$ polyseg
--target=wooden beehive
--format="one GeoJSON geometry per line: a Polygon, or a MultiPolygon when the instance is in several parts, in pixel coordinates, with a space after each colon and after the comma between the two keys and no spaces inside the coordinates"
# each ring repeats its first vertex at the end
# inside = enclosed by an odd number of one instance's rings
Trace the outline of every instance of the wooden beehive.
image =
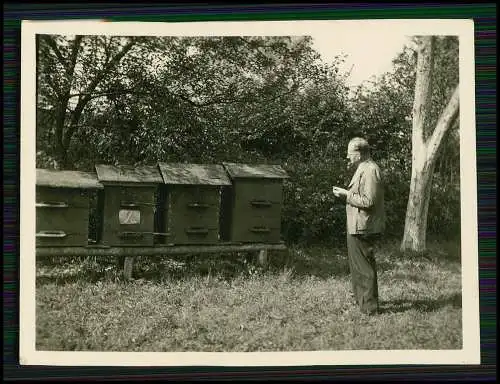
{"type": "Polygon", "coordinates": [[[36,169],[36,246],[86,246],[89,242],[89,226],[90,194],[104,187],[98,181],[95,174],[77,171],[65,171],[42,169],[36,169]]]}
{"type": "Polygon", "coordinates": [[[139,166],[135,167],[126,165],[116,166],[99,164],[95,166],[99,181],[104,185],[103,221],[102,244],[110,246],[150,246],[154,245],[155,223],[155,215],[157,200],[157,191],[162,179],[157,166],[139,166]]]}
{"type": "Polygon", "coordinates": [[[283,203],[283,180],[288,177],[282,166],[265,164],[253,165],[230,163],[222,163],[225,169],[229,175],[233,185],[224,191],[223,199],[224,205],[223,209],[224,215],[223,238],[234,242],[277,243],[281,241],[281,215],[283,203]]]}
{"type": "Polygon", "coordinates": [[[231,184],[223,167],[220,165],[204,164],[159,163],[159,168],[165,185],[163,195],[164,229],[167,234],[165,242],[171,244],[208,244],[220,242],[220,226],[221,188],[231,184]]]}

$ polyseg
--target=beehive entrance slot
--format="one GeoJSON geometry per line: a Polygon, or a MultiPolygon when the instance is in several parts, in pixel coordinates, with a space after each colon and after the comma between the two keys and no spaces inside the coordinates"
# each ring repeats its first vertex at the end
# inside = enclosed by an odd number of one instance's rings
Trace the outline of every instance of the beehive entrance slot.
{"type": "Polygon", "coordinates": [[[209,232],[207,228],[199,227],[192,227],[188,229],[186,229],[186,233],[196,235],[205,235],[209,232]]]}
{"type": "Polygon", "coordinates": [[[273,204],[269,201],[265,200],[255,200],[251,201],[251,204],[256,207],[269,207],[273,204]]]}
{"type": "Polygon", "coordinates": [[[63,231],[41,231],[36,234],[36,237],[43,238],[63,238],[67,236],[67,234],[63,231]]]}
{"type": "Polygon", "coordinates": [[[270,229],[266,227],[254,227],[250,229],[251,232],[258,233],[269,233],[270,231],[270,229]]]}
{"type": "Polygon", "coordinates": [[[42,202],[36,203],[36,207],[45,208],[68,208],[68,204],[65,202],[50,202],[46,201],[48,202],[42,202]]]}
{"type": "Polygon", "coordinates": [[[189,203],[188,206],[190,208],[208,208],[209,206],[208,204],[195,202],[193,203],[189,203]]]}

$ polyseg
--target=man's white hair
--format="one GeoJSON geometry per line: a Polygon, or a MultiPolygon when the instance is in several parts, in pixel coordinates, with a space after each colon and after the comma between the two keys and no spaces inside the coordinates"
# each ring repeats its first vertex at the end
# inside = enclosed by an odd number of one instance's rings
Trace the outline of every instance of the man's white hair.
{"type": "Polygon", "coordinates": [[[370,151],[370,146],[367,140],[363,138],[359,137],[354,137],[356,138],[351,139],[349,143],[349,147],[353,150],[358,152],[362,154],[368,154],[370,151]]]}

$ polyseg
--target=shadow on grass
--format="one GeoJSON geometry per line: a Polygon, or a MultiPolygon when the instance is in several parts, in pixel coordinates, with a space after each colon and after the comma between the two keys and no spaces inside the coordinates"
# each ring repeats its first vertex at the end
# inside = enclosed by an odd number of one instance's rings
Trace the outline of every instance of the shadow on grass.
{"type": "MultiPolygon", "coordinates": [[[[195,277],[217,276],[224,279],[232,279],[243,274],[249,275],[262,270],[256,264],[248,254],[206,254],[198,255],[194,254],[169,256],[139,256],[134,258],[133,273],[133,278],[146,280],[157,283],[167,280],[183,280],[195,277]]],[[[94,283],[101,280],[125,281],[123,274],[123,261],[118,258],[108,259],[90,259],[78,260],[67,258],[68,259],[54,261],[52,265],[48,262],[40,263],[36,281],[37,284],[54,284],[61,285],[81,282],[94,283]]]]}
{"type": "MultiPolygon", "coordinates": [[[[258,264],[255,253],[197,254],[168,256],[136,257],[134,261],[133,278],[159,282],[167,280],[182,280],[191,278],[212,276],[229,281],[238,277],[247,276],[264,273],[268,275],[278,275],[285,270],[290,271],[297,278],[313,276],[322,279],[346,276],[350,274],[346,250],[335,248],[291,248],[286,251],[269,251],[267,267],[262,267],[258,264]]],[[[81,281],[93,283],[102,280],[124,281],[122,274],[122,266],[117,259],[108,258],[104,259],[92,258],[75,260],[67,259],[54,261],[51,268],[50,263],[41,263],[44,272],[37,274],[37,284],[66,284],[81,281]]],[[[377,268],[382,271],[393,267],[390,263],[383,260],[377,263],[377,268]]]]}
{"type": "Polygon", "coordinates": [[[462,304],[462,296],[460,293],[456,293],[449,296],[442,296],[437,299],[419,300],[405,300],[381,301],[379,309],[380,313],[399,313],[408,311],[413,309],[422,312],[432,312],[448,306],[455,308],[461,308],[462,304]]]}
{"type": "Polygon", "coordinates": [[[446,239],[438,240],[434,239],[429,241],[428,241],[426,250],[422,252],[416,252],[409,250],[402,252],[399,248],[399,242],[393,242],[384,246],[385,252],[390,259],[400,259],[416,261],[427,261],[448,264],[460,264],[461,260],[461,248],[460,239],[446,239]]]}
{"type": "Polygon", "coordinates": [[[51,284],[55,284],[62,285],[83,282],[94,283],[101,280],[118,280],[122,278],[117,268],[118,264],[116,259],[111,257],[104,257],[100,258],[90,257],[59,257],[47,258],[37,261],[37,272],[36,285],[51,284]]]}
{"type": "Polygon", "coordinates": [[[36,276],[36,286],[40,285],[53,284],[60,285],[75,284],[83,282],[88,283],[96,283],[99,281],[107,280],[110,281],[117,281],[124,280],[118,272],[112,273],[104,273],[100,271],[91,271],[89,272],[73,274],[46,275],[36,276]]]}
{"type": "MultiPolygon", "coordinates": [[[[285,251],[268,251],[268,265],[264,268],[260,267],[256,261],[256,254],[248,252],[237,253],[172,255],[164,256],[136,257],[134,263],[133,278],[159,282],[211,276],[226,280],[263,273],[270,275],[278,275],[285,270],[291,271],[296,278],[313,276],[322,279],[348,276],[350,272],[345,244],[339,244],[334,247],[290,247],[285,251]]],[[[36,263],[46,272],[38,273],[37,284],[53,283],[58,284],[76,283],[77,281],[94,282],[101,280],[123,281],[122,268],[117,258],[66,258],[47,259],[36,263]]],[[[394,262],[401,259],[437,263],[448,267],[453,265],[452,261],[460,261],[459,243],[444,242],[430,247],[428,253],[422,254],[400,253],[398,243],[389,243],[379,246],[376,255],[378,272],[388,271],[394,269],[394,262]]]]}
{"type": "MultiPolygon", "coordinates": [[[[312,276],[322,279],[327,279],[333,277],[344,277],[350,274],[348,258],[346,249],[338,248],[328,248],[316,249],[312,248],[307,250],[290,250],[287,260],[271,259],[271,263],[278,272],[284,264],[288,268],[293,269],[294,275],[303,277],[312,276]]],[[[377,262],[377,270],[383,271],[393,267],[390,263],[382,259],[377,262]]]]}

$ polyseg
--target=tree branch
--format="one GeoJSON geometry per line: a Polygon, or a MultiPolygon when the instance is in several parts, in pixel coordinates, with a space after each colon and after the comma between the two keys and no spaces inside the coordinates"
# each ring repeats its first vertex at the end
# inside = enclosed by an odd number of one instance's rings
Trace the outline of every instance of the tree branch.
{"type": "Polygon", "coordinates": [[[43,36],[51,48],[55,53],[62,65],[64,66],[67,78],[67,84],[63,87],[57,87],[55,83],[51,81],[49,76],[47,83],[52,88],[56,95],[60,104],[66,104],[71,96],[70,94],[71,86],[73,79],[74,71],[82,38],[79,34],[74,40],[69,60],[69,64],[66,60],[62,55],[55,42],[51,37],[47,36],[43,36]]]}
{"type": "Polygon", "coordinates": [[[267,103],[272,102],[282,97],[292,93],[296,90],[294,87],[286,92],[274,96],[261,99],[257,98],[250,98],[246,97],[238,98],[231,99],[223,98],[223,95],[216,95],[212,100],[205,102],[197,102],[189,98],[190,97],[185,95],[174,93],[169,91],[170,94],[181,99],[198,108],[208,107],[213,105],[222,104],[250,103],[267,103]]]}
{"type": "Polygon", "coordinates": [[[267,54],[261,49],[261,46],[259,46],[253,47],[251,42],[246,39],[245,37],[241,36],[237,36],[238,39],[244,43],[245,43],[250,50],[250,52],[255,51],[263,57],[267,59],[269,58],[267,54]]]}
{"type": "Polygon", "coordinates": [[[91,93],[85,92],[70,94],[70,98],[79,97],[87,97],[90,99],[92,99],[104,96],[112,95],[133,94],[131,93],[142,94],[146,94],[143,92],[138,92],[137,90],[133,89],[126,89],[117,91],[93,92],[91,93]]]}
{"type": "MultiPolygon", "coordinates": [[[[97,74],[97,75],[87,88],[84,93],[91,94],[102,80],[119,62],[125,55],[131,49],[135,43],[135,39],[133,39],[123,47],[121,51],[116,54],[105,66],[101,72],[97,74]]],[[[85,103],[89,100],[85,100],[90,96],[86,96],[81,100],[82,104],[87,104],[85,103]]]]}
{"type": "Polygon", "coordinates": [[[427,159],[431,160],[435,157],[439,150],[442,140],[446,133],[453,125],[458,118],[459,106],[459,85],[457,85],[446,107],[441,114],[436,126],[432,135],[428,140],[427,155],[427,159]]]}
{"type": "MultiPolygon", "coordinates": [[[[80,47],[80,44],[82,40],[83,36],[79,35],[77,35],[74,40],[71,52],[70,58],[70,62],[69,67],[67,72],[68,76],[72,79],[80,47]]],[[[71,85],[71,80],[70,83],[71,85]]]]}
{"type": "Polygon", "coordinates": [[[64,139],[64,145],[67,150],[68,147],[82,113],[85,107],[91,99],[91,96],[97,86],[103,79],[119,62],[134,45],[137,41],[135,39],[131,39],[109,62],[108,61],[102,71],[96,75],[84,92],[87,96],[80,98],[72,116],[71,121],[64,139]]]}
{"type": "Polygon", "coordinates": [[[59,101],[63,96],[61,90],[57,87],[55,83],[51,81],[47,81],[47,83],[52,90],[53,90],[56,95],[56,97],[59,101]]]}
{"type": "Polygon", "coordinates": [[[42,35],[42,37],[46,42],[52,50],[58,59],[61,64],[67,69],[68,67],[66,60],[59,49],[54,39],[49,35],[42,35]]]}

